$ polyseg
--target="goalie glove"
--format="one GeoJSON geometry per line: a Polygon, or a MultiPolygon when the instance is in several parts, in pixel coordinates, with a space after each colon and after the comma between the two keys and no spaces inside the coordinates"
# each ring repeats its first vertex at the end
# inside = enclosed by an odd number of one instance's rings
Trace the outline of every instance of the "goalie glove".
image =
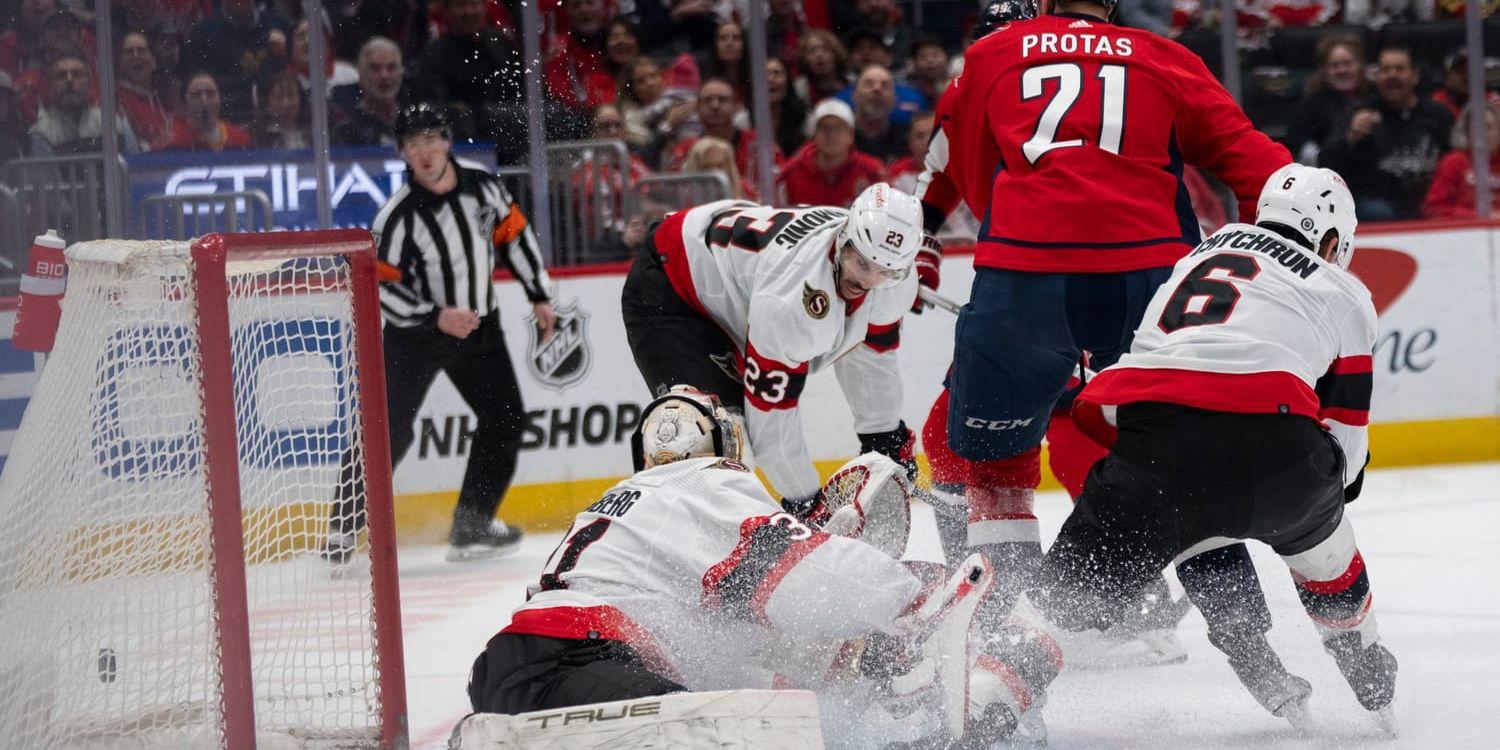
{"type": "Polygon", "coordinates": [[[914,457],[915,435],[902,421],[892,430],[884,432],[858,434],[862,453],[880,453],[905,468],[908,480],[915,481],[918,467],[914,457]]]}
{"type": "Polygon", "coordinates": [[[868,453],[852,460],[833,475],[819,492],[831,516],[822,528],[828,533],[859,540],[879,550],[894,559],[900,559],[905,551],[910,534],[910,499],[912,490],[901,466],[880,454],[868,453]]]}
{"type": "MultiPolygon", "coordinates": [[[[942,257],[942,244],[934,235],[924,233],[921,246],[915,258],[913,266],[920,286],[936,291],[940,284],[940,269],[942,257]]],[[[920,314],[927,305],[919,297],[913,303],[912,312],[920,314]]]]}

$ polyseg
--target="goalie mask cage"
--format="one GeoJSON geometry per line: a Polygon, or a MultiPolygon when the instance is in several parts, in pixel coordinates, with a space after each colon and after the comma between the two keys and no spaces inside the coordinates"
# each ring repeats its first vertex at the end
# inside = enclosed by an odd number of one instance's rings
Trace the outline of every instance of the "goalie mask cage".
{"type": "Polygon", "coordinates": [[[207,236],[192,243],[107,241],[78,244],[68,250],[69,282],[57,337],[0,479],[0,745],[31,750],[62,748],[405,748],[405,699],[375,258],[371,235],[361,230],[207,236]],[[346,514],[340,525],[369,529],[352,560],[336,567],[320,557],[334,509],[346,514]]]}

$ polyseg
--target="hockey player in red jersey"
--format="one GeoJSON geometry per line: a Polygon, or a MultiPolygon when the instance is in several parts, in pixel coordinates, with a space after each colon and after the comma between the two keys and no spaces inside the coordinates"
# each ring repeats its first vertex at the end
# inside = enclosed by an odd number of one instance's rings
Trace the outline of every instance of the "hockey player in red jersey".
{"type": "Polygon", "coordinates": [[[918,201],[882,182],[865,189],[849,209],[830,207],[775,208],[738,201],[719,201],[672,214],[649,234],[626,279],[622,296],[622,313],[632,354],[649,388],[658,396],[673,384],[686,383],[718,396],[731,411],[742,411],[753,456],[789,509],[806,518],[817,514],[819,482],[804,437],[797,407],[808,374],[832,367],[849,402],[863,452],[877,451],[915,471],[913,434],[900,419],[901,383],[898,365],[901,319],[915,301],[917,278],[911,268],[923,241],[918,201]]]}
{"type": "Polygon", "coordinates": [[[970,639],[972,614],[994,574],[976,554],[947,585],[931,592],[898,560],[908,544],[910,487],[901,466],[875,453],[848,463],[827,485],[833,515],[821,529],[786,514],[740,461],[736,426],[716,398],[680,385],[647,407],[632,442],[637,471],[579,514],[524,603],[476,661],[469,686],[474,711],[516,713],[682,691],[793,686],[815,689],[845,673],[896,683],[895,690],[956,680],[940,690],[956,697],[948,732],[999,738],[1015,728],[1061,665],[1047,636],[1015,626],[1006,641],[988,645],[970,639]],[[913,639],[911,663],[933,670],[903,669],[864,653],[906,653],[865,647],[871,635],[913,639]]]}
{"type": "Polygon", "coordinates": [[[970,46],[963,73],[939,101],[939,130],[929,151],[929,164],[938,175],[922,190],[928,228],[962,198],[981,219],[974,285],[957,327],[948,430],[954,453],[972,461],[967,489],[971,518],[990,522],[971,528],[971,542],[985,548],[1002,571],[1033,567],[1040,551],[1032,509],[1041,440],[1084,350],[1098,367],[1107,366],[1125,350],[1144,306],[1173,263],[1196,244],[1200,234],[1181,175],[1185,164],[1200,165],[1227,183],[1241,199],[1241,214],[1253,215],[1253,198],[1268,175],[1291,159],[1287,150],[1257,131],[1196,55],[1163,37],[1107,23],[1115,0],[1063,0],[1051,5],[1051,14],[1007,24],[970,46]]]}
{"type": "MultiPolygon", "coordinates": [[[[1396,660],[1378,641],[1367,572],[1343,505],[1357,497],[1366,460],[1376,315],[1368,290],[1348,271],[1356,223],[1353,198],[1336,172],[1291,164],[1271,175],[1259,200],[1257,225],[1229,224],[1181,260],[1153,300],[1129,352],[1085,387],[1075,403],[1075,417],[1094,435],[1117,429],[1109,454],[1090,474],[1083,493],[1045,558],[1033,599],[1050,620],[1070,630],[1105,626],[1120,617],[1120,598],[1158,575],[1163,566],[1212,539],[1259,539],[1274,548],[1289,565],[1302,603],[1363,707],[1382,712],[1393,698],[1396,660]]],[[[1259,631],[1240,633],[1228,656],[1241,681],[1265,707],[1280,716],[1301,712],[1310,689],[1305,681],[1286,672],[1259,631]]]]}

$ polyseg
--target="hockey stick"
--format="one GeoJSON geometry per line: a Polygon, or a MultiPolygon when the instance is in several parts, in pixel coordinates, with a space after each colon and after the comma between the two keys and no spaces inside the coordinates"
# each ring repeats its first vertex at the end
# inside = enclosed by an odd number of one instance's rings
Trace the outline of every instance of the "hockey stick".
{"type": "Polygon", "coordinates": [[[944,310],[957,316],[961,309],[962,305],[950,299],[939,294],[934,290],[927,287],[918,285],[918,298],[926,305],[944,310]]]}

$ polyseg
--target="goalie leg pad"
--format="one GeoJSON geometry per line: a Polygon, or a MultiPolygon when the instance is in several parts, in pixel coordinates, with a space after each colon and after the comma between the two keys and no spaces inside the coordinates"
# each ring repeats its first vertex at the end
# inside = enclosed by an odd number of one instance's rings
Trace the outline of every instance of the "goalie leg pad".
{"type": "Polygon", "coordinates": [[[683,693],[518,714],[474,714],[461,721],[449,742],[449,750],[633,750],[643,750],[669,747],[690,750],[783,750],[787,748],[823,749],[816,697],[808,691],[738,690],[700,693],[683,693]]]}

